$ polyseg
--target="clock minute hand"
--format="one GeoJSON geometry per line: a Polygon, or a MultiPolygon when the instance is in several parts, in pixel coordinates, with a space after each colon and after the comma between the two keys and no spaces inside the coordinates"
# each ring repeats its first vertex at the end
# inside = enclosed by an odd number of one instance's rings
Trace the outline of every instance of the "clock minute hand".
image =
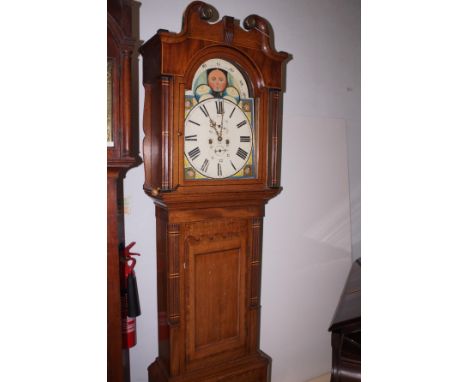
{"type": "Polygon", "coordinates": [[[224,107],[223,107],[221,115],[222,115],[221,122],[220,126],[219,124],[220,130],[220,134],[219,134],[222,139],[223,122],[224,114],[224,107]]]}

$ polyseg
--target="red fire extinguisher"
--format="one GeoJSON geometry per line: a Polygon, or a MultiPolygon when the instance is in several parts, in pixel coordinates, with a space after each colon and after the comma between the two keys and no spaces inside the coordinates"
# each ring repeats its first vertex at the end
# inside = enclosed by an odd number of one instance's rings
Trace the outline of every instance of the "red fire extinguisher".
{"type": "Polygon", "coordinates": [[[136,317],[141,314],[138,292],[134,270],[137,261],[132,257],[141,255],[137,253],[131,253],[130,249],[135,245],[134,241],[124,248],[124,276],[122,294],[121,292],[122,300],[122,336],[123,348],[127,349],[135,346],[137,341],[136,332],[136,317]]]}

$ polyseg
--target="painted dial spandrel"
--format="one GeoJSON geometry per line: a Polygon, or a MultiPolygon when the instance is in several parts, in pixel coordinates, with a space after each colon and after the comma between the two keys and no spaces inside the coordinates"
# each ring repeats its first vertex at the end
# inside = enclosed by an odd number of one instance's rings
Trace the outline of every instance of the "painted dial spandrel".
{"type": "Polygon", "coordinates": [[[234,103],[226,99],[220,98],[210,98],[193,107],[186,117],[185,121],[184,150],[186,158],[194,170],[206,177],[216,179],[228,178],[242,170],[249,161],[252,154],[253,142],[254,138],[250,122],[243,110],[234,103]]]}

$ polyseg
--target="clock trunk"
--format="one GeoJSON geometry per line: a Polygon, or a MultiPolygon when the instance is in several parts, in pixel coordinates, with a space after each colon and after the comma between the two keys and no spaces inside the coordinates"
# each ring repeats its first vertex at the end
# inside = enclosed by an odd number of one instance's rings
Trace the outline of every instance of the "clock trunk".
{"type": "Polygon", "coordinates": [[[191,209],[168,209],[161,206],[156,206],[158,243],[157,252],[158,280],[159,358],[149,367],[151,381],[179,381],[178,376],[186,376],[180,381],[206,381],[212,378],[231,375],[232,381],[266,381],[270,366],[270,358],[258,351],[260,316],[260,274],[263,210],[263,203],[243,205],[238,206],[191,209]],[[175,378],[164,376],[166,371],[175,378]],[[215,369],[217,377],[211,375],[215,369]]]}

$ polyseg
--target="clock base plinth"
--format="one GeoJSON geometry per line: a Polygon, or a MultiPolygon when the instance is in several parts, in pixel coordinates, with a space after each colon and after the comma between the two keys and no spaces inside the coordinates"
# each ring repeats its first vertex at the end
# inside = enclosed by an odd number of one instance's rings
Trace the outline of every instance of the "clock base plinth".
{"type": "Polygon", "coordinates": [[[263,352],[259,352],[257,356],[246,357],[228,362],[223,363],[217,366],[210,365],[205,368],[187,372],[177,376],[169,377],[163,365],[157,360],[148,367],[149,382],[270,382],[271,358],[263,352]]]}

